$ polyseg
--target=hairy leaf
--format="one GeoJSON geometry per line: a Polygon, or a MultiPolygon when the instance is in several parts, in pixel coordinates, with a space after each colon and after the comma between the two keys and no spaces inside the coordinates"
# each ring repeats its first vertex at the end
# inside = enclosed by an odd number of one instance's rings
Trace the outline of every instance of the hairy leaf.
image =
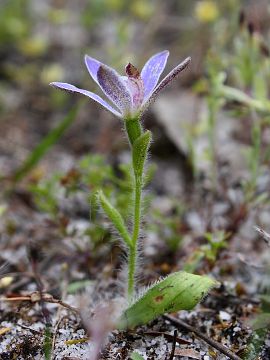
{"type": "Polygon", "coordinates": [[[144,132],[139,138],[136,139],[133,145],[132,153],[133,159],[133,166],[136,178],[141,178],[143,173],[145,161],[146,159],[147,153],[151,140],[151,132],[149,131],[144,132]]]}
{"type": "Polygon", "coordinates": [[[216,281],[206,276],[200,276],[180,271],[172,274],[157,283],[151,287],[134,303],[125,310],[120,319],[119,324],[119,329],[128,328],[133,328],[139,325],[145,324],[166,313],[176,312],[182,310],[191,310],[197,303],[203,299],[210,289],[218,284],[216,281]]]}
{"type": "Polygon", "coordinates": [[[120,235],[129,247],[133,245],[132,244],[131,239],[127,230],[123,219],[121,215],[111,204],[102,191],[101,189],[99,192],[98,190],[97,196],[104,211],[109,218],[112,222],[120,235]]]}

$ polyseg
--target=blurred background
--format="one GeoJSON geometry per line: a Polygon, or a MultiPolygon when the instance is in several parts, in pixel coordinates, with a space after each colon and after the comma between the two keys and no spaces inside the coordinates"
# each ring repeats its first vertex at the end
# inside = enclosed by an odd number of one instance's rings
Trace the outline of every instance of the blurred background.
{"type": "Polygon", "coordinates": [[[232,54],[235,49],[235,39],[241,35],[240,13],[244,9],[247,23],[252,23],[253,30],[264,36],[266,43],[269,37],[269,1],[242,1],[238,0],[214,1],[151,0],[147,1],[139,0],[81,0],[75,2],[71,0],[2,0],[0,6],[0,125],[1,129],[0,150],[0,170],[3,176],[9,175],[18,168],[37,144],[78,102],[83,101],[75,121],[70,126],[52,151],[54,160],[67,167],[71,156],[77,156],[91,151],[107,153],[118,152],[127,145],[122,139],[119,121],[90,101],[84,101],[78,96],[60,92],[48,86],[49,82],[56,81],[68,82],[93,91],[97,90],[84,65],[83,54],[88,54],[113,67],[123,74],[125,64],[130,61],[140,69],[148,58],[156,52],[166,49],[170,50],[170,57],[164,74],[188,56],[192,56],[192,66],[174,83],[173,87],[160,96],[161,101],[157,107],[152,107],[146,118],[146,126],[156,126],[155,149],[160,156],[170,152],[187,153],[188,145],[195,135],[189,127],[197,121],[201,103],[196,102],[195,96],[207,95],[209,74],[212,70],[216,73],[225,69],[231,76],[231,81],[237,81],[234,75],[232,54]],[[174,129],[178,122],[176,136],[166,116],[167,109],[173,106],[176,113],[170,114],[174,129]]]}
{"type": "MultiPolygon", "coordinates": [[[[47,85],[53,81],[67,82],[92,91],[100,92],[90,77],[84,64],[85,53],[115,68],[123,74],[126,63],[130,61],[140,69],[150,56],[159,51],[170,50],[170,56],[164,75],[189,55],[193,63],[171,86],[162,93],[144,117],[144,126],[153,131],[152,161],[158,166],[151,172],[154,210],[156,198],[161,208],[155,218],[162,239],[167,239],[172,250],[178,248],[188,228],[200,235],[210,231],[223,231],[231,237],[236,234],[242,221],[247,218],[248,207],[257,205],[258,197],[267,203],[269,179],[270,142],[269,121],[269,79],[270,75],[269,44],[270,6],[267,0],[250,1],[230,0],[225,1],[139,0],[128,1],[122,0],[1,0],[0,15],[0,174],[3,181],[12,182],[23,203],[56,217],[61,213],[63,198],[57,199],[59,185],[78,190],[81,186],[81,172],[88,168],[88,178],[84,183],[89,190],[103,186],[110,171],[115,171],[115,175],[128,176],[128,170],[118,169],[119,164],[129,162],[128,144],[121,131],[122,123],[89,99],[59,91],[47,85]],[[165,213],[171,217],[165,227],[166,233],[162,233],[165,213]],[[97,177],[90,178],[95,165],[97,177]],[[94,154],[100,154],[103,158],[90,158],[94,154]],[[80,159],[89,154],[88,162],[80,159]],[[107,172],[106,163],[114,168],[107,172]],[[167,205],[167,195],[171,202],[167,205]],[[207,203],[209,208],[201,208],[207,203]]],[[[269,210],[267,204],[264,215],[259,214],[260,225],[268,224],[269,210]]],[[[119,185],[116,181],[112,187],[117,193],[119,185]]],[[[253,243],[246,243],[247,248],[254,247],[253,243]]],[[[117,202],[126,203],[115,195],[117,202]]]]}
{"type": "MultiPolygon", "coordinates": [[[[193,273],[210,274],[223,283],[212,309],[217,312],[227,306],[228,294],[242,306],[239,312],[233,304],[232,319],[247,318],[253,310],[244,310],[250,299],[256,298],[252,306],[266,295],[268,306],[260,318],[264,341],[270,321],[269,245],[270,221],[270,50],[270,4],[268,0],[191,0],[0,0],[0,234],[0,274],[14,274],[0,284],[0,289],[3,293],[37,289],[33,279],[20,280],[24,275],[35,271],[37,263],[49,292],[59,297],[89,289],[89,282],[95,285],[95,294],[108,299],[119,295],[118,271],[122,266],[122,251],[115,244],[108,219],[97,210],[95,192],[101,187],[128,223],[130,213],[128,207],[133,185],[129,164],[130,154],[128,143],[123,134],[121,121],[89,99],[75,94],[62,92],[49,86],[52,81],[67,82],[102,95],[84,66],[84,55],[88,54],[124,74],[124,67],[129,61],[140,70],[149,57],[162,50],[170,50],[170,55],[163,77],[189,55],[192,59],[191,66],[160,94],[143,119],[144,126],[152,131],[151,160],[147,174],[150,185],[145,194],[145,203],[148,214],[144,226],[144,244],[145,256],[142,280],[143,285],[175,270],[184,269],[193,273]],[[267,232],[262,236],[254,230],[255,224],[267,232]]],[[[241,349],[246,330],[238,333],[236,348],[241,349]]],[[[217,329],[227,329],[216,315],[217,329]]],[[[234,330],[235,320],[228,324],[228,335],[234,330]]],[[[200,317],[196,314],[194,321],[196,328],[200,317]]]]}

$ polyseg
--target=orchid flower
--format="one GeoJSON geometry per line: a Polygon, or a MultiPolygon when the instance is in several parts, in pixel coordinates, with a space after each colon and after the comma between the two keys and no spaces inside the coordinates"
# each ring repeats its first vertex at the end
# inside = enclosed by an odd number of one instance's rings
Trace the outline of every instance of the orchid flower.
{"type": "Polygon", "coordinates": [[[159,79],[166,65],[169,54],[169,51],[163,51],[152,56],[146,63],[140,73],[137,68],[130,63],[125,67],[126,76],[122,76],[110,67],[87,55],[85,57],[85,63],[89,73],[93,79],[99,86],[103,92],[112,104],[112,105],[96,94],[87,90],[81,89],[71,84],[59,82],[52,82],[50,85],[60,89],[81,94],[89,97],[100,104],[115,115],[120,118],[127,120],[136,117],[141,117],[152,101],[154,101],[159,92],[166,86],[188,66],[190,62],[190,57],[186,58],[183,62],[178,65],[164,78],[159,83],[159,79]]]}
{"type": "MultiPolygon", "coordinates": [[[[140,117],[162,89],[166,86],[187,67],[190,62],[190,58],[186,58],[183,62],[178,65],[166,76],[159,82],[160,77],[165,67],[169,54],[168,50],[153,55],[146,63],[140,73],[137,68],[130,63],[125,68],[126,76],[121,76],[113,69],[86,55],[85,60],[86,66],[93,79],[99,86],[108,99],[109,103],[96,94],[67,83],[54,82],[50,84],[57,88],[82,94],[89,97],[100,104],[115,115],[124,120],[124,128],[129,141],[131,153],[131,172],[132,180],[128,184],[132,189],[132,196],[128,197],[128,208],[133,208],[132,219],[132,226],[128,225],[121,213],[110,201],[101,189],[95,193],[98,202],[106,215],[111,221],[121,239],[127,255],[127,275],[126,292],[128,305],[116,322],[117,328],[121,330],[144,324],[167,312],[173,312],[184,309],[189,310],[215,285],[214,281],[206,277],[180,272],[173,274],[162,280],[141,295],[135,295],[137,290],[137,274],[141,244],[142,206],[143,191],[146,177],[145,171],[149,150],[152,140],[151,130],[144,130],[140,117]]],[[[92,352],[94,358],[97,354],[107,328],[98,328],[95,324],[92,334],[96,344],[92,352]]]]}

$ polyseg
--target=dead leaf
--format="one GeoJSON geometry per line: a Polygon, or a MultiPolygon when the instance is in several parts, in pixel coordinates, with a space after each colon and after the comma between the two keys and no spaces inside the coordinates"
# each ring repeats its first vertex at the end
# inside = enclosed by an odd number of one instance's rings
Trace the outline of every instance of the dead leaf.
{"type": "Polygon", "coordinates": [[[174,355],[177,356],[185,356],[194,359],[200,360],[201,358],[201,357],[200,353],[192,349],[182,349],[176,348],[175,351],[174,355]]]}

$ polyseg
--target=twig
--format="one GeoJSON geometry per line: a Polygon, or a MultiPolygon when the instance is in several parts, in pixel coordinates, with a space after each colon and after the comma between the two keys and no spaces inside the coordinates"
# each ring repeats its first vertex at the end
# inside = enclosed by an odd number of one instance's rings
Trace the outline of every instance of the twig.
{"type": "Polygon", "coordinates": [[[233,352],[221,344],[214,340],[210,338],[206,335],[202,333],[198,330],[192,326],[184,322],[183,320],[177,319],[171,316],[167,315],[163,315],[163,318],[168,321],[175,325],[175,326],[184,328],[190,332],[192,332],[211,346],[230,358],[232,360],[240,360],[242,359],[233,352]]]}
{"type": "MultiPolygon", "coordinates": [[[[61,316],[61,307],[58,308],[55,318],[57,319],[57,320],[54,328],[52,340],[52,354],[53,354],[55,349],[56,339],[58,334],[58,330],[60,326],[61,322],[63,318],[61,316]]],[[[67,282],[65,278],[64,280],[64,286],[61,288],[65,289],[62,291],[61,298],[63,298],[66,296],[67,282]]],[[[54,358],[52,357],[50,360],[51,360],[54,358]]]]}
{"type": "Polygon", "coordinates": [[[75,313],[80,315],[80,311],[76,308],[62,301],[63,300],[53,298],[53,299],[46,301],[49,302],[61,305],[61,306],[66,308],[73,312],[75,312],[75,313]]]}
{"type": "Polygon", "coordinates": [[[35,334],[42,335],[44,334],[40,331],[36,331],[38,330],[33,329],[30,327],[26,326],[22,324],[19,325],[19,326],[35,334]]]}
{"type": "Polygon", "coordinates": [[[35,281],[37,285],[37,289],[40,295],[40,304],[41,312],[42,314],[47,327],[51,327],[52,322],[51,319],[49,311],[47,308],[42,295],[44,292],[44,286],[42,278],[39,271],[40,249],[38,248],[37,244],[30,241],[28,245],[28,256],[29,260],[33,273],[35,281]]]}
{"type": "MultiPolygon", "coordinates": [[[[159,331],[148,331],[144,332],[144,335],[154,336],[159,337],[157,336],[162,336],[167,340],[173,342],[174,340],[174,335],[171,335],[171,334],[159,331]]],[[[177,337],[176,340],[177,343],[182,344],[190,344],[191,342],[192,341],[181,338],[177,337]]]]}
{"type": "Polygon", "coordinates": [[[269,247],[270,245],[270,234],[268,233],[264,230],[257,226],[254,226],[254,228],[263,238],[265,242],[269,247]]]}
{"type": "Polygon", "coordinates": [[[168,360],[173,360],[174,358],[176,344],[177,338],[177,330],[174,330],[174,333],[173,340],[171,353],[168,360]]]}
{"type": "Polygon", "coordinates": [[[15,301],[31,301],[31,297],[29,296],[17,296],[15,297],[2,297],[1,296],[0,301],[10,302],[15,301]]]}
{"type": "MultiPolygon", "coordinates": [[[[62,320],[62,318],[59,318],[54,328],[52,340],[52,354],[54,351],[56,342],[57,332],[60,326],[60,324],[62,320]]],[[[58,315],[60,312],[58,307],[58,313],[57,311],[58,315]]]]}
{"type": "Polygon", "coordinates": [[[76,308],[66,303],[59,299],[55,299],[51,294],[45,293],[40,294],[40,291],[36,291],[27,296],[23,296],[9,297],[11,298],[5,297],[0,297],[0,301],[12,302],[13,301],[28,301],[32,303],[42,302],[41,301],[49,303],[54,303],[66,308],[75,313],[80,315],[80,311],[76,308]]]}

